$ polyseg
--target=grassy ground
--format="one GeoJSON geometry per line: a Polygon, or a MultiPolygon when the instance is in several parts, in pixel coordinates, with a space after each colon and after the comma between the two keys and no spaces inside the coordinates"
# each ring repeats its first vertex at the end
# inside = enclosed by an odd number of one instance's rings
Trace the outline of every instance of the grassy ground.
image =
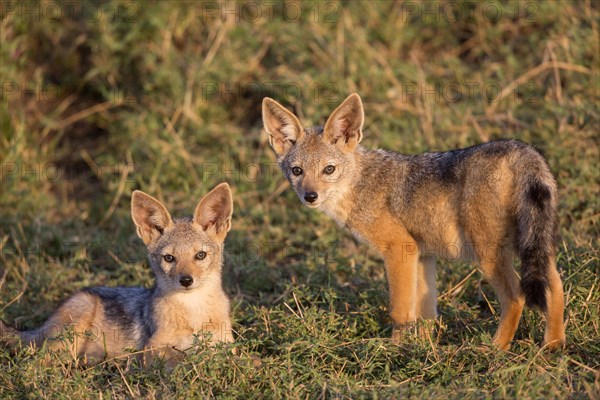
{"type": "Polygon", "coordinates": [[[152,277],[129,215],[130,192],[137,187],[163,200],[175,214],[189,214],[199,198],[217,183],[228,180],[234,189],[235,221],[226,243],[225,285],[232,300],[239,357],[227,351],[200,348],[170,375],[161,369],[143,370],[116,360],[85,368],[58,356],[52,366],[42,366],[43,352],[0,353],[0,397],[50,398],[111,397],[373,398],[404,397],[439,398],[600,398],[599,163],[600,85],[599,10],[596,2],[417,2],[215,3],[132,2],[80,3],[3,3],[0,61],[2,80],[1,118],[0,271],[0,319],[27,329],[40,324],[68,294],[88,285],[152,285],[152,277]],[[525,312],[512,350],[499,352],[489,346],[500,311],[494,295],[472,265],[442,262],[437,273],[442,332],[433,343],[410,340],[401,346],[392,345],[385,275],[380,257],[325,217],[302,207],[277,170],[260,121],[260,101],[267,95],[295,108],[305,123],[322,123],[337,103],[353,90],[362,94],[366,110],[365,145],[409,152],[450,149],[498,138],[518,138],[538,146],[545,154],[559,182],[561,201],[558,261],[565,286],[568,347],[560,353],[540,351],[544,319],[530,309],[525,312]]]}

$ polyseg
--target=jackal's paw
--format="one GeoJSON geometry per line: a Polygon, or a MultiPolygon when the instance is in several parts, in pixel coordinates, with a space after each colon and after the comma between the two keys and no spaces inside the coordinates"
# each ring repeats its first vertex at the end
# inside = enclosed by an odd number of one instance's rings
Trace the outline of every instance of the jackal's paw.
{"type": "Polygon", "coordinates": [[[500,350],[507,351],[510,349],[511,344],[511,340],[506,340],[497,336],[496,335],[492,341],[492,342],[494,346],[495,347],[500,350]]]}
{"type": "Polygon", "coordinates": [[[552,350],[559,350],[565,347],[566,345],[566,339],[563,335],[563,337],[552,339],[545,338],[543,343],[542,344],[543,347],[552,350]]]}
{"type": "Polygon", "coordinates": [[[408,323],[396,324],[394,325],[392,333],[392,342],[395,344],[399,344],[406,341],[409,337],[414,337],[418,330],[416,322],[406,322],[408,323]]]}
{"type": "Polygon", "coordinates": [[[141,354],[141,361],[144,368],[149,368],[153,366],[157,360],[161,360],[164,364],[166,370],[170,372],[174,369],[176,365],[184,360],[185,353],[173,347],[167,346],[160,347],[147,347],[141,354]]]}
{"type": "Polygon", "coordinates": [[[433,342],[436,337],[437,325],[437,321],[434,319],[428,319],[426,320],[421,320],[417,322],[417,335],[420,340],[427,342],[433,342]]]}
{"type": "Polygon", "coordinates": [[[404,342],[411,341],[426,342],[428,343],[433,342],[437,335],[438,321],[435,319],[429,319],[425,320],[422,320],[394,325],[392,336],[393,343],[398,344],[404,342]]]}

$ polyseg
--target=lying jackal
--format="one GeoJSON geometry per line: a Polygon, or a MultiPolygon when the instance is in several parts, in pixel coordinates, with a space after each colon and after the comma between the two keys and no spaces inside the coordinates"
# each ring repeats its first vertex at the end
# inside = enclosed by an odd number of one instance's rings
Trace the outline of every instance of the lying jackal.
{"type": "Polygon", "coordinates": [[[453,151],[406,155],[383,150],[368,150],[360,146],[364,116],[361,98],[353,93],[329,117],[324,127],[303,128],[297,117],[269,97],[263,100],[263,122],[279,165],[302,202],[312,208],[318,208],[376,248],[384,258],[391,297],[391,315],[394,325],[394,338],[398,340],[404,328],[418,320],[436,319],[435,256],[453,259],[464,258],[478,261],[485,277],[497,292],[502,309],[499,327],[494,338],[495,345],[503,349],[508,349],[517,328],[524,304],[539,307],[546,315],[545,345],[557,348],[565,343],[563,316],[564,304],[562,284],[556,266],[553,243],[557,230],[557,193],[555,181],[544,159],[533,147],[514,140],[497,141],[453,151]],[[513,267],[514,252],[522,259],[521,281],[513,267]]]}
{"type": "Polygon", "coordinates": [[[69,297],[39,329],[19,332],[0,323],[0,340],[16,346],[20,342],[26,345],[41,346],[45,341],[52,350],[67,346],[75,357],[99,359],[124,354],[126,349],[148,350],[145,355],[166,357],[171,363],[193,344],[195,335],[209,334],[211,343],[233,341],[231,328],[229,301],[222,288],[223,243],[230,226],[233,207],[230,189],[225,182],[216,187],[199,202],[192,217],[172,219],[165,207],[156,199],[140,191],[133,191],[131,204],[132,218],[137,228],[137,233],[148,249],[150,263],[156,278],[156,285],[149,289],[138,287],[93,287],[84,289],[69,297]],[[67,327],[75,333],[72,343],[61,338],[67,327]]]}

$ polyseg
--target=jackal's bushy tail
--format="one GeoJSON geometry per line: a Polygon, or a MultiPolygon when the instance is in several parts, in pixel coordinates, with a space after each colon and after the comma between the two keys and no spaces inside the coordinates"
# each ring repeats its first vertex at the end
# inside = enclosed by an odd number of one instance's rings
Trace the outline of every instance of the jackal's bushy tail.
{"type": "Polygon", "coordinates": [[[522,263],[521,272],[521,286],[527,305],[538,308],[545,312],[547,305],[546,292],[548,288],[548,276],[551,260],[554,255],[554,244],[557,226],[556,193],[554,181],[549,172],[544,168],[543,174],[547,180],[540,176],[530,176],[520,182],[519,187],[519,196],[517,210],[517,245],[518,253],[522,263]]]}

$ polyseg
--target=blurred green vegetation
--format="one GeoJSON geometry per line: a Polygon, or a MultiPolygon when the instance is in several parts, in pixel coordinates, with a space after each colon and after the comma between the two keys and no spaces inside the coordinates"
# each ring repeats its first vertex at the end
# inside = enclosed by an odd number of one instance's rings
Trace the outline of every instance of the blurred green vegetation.
{"type": "Polygon", "coordinates": [[[373,2],[359,1],[277,2],[2,2],[1,6],[0,199],[0,318],[28,329],[42,322],[68,293],[89,285],[151,285],[142,242],[136,238],[129,212],[130,192],[139,188],[161,199],[175,215],[189,214],[199,198],[217,183],[228,180],[234,189],[235,220],[227,241],[225,284],[232,298],[241,357],[202,348],[171,375],[159,370],[143,371],[114,361],[85,369],[65,360],[52,367],[39,366],[44,354],[0,354],[0,397],[212,397],[446,397],[593,398],[599,396],[599,251],[600,221],[599,186],[600,78],[599,7],[595,1],[373,2]],[[537,312],[525,312],[512,352],[500,353],[489,347],[499,307],[490,288],[480,285],[471,265],[442,262],[438,273],[442,330],[437,343],[391,344],[386,283],[381,259],[325,216],[303,208],[277,169],[262,128],[260,103],[267,95],[291,107],[306,125],[319,124],[350,92],[359,92],[366,106],[365,145],[409,153],[457,148],[498,138],[516,138],[536,145],[545,155],[558,180],[561,199],[559,261],[566,288],[569,348],[561,354],[539,353],[544,322],[537,312]],[[255,367],[248,356],[260,357],[262,364],[255,367]]]}

